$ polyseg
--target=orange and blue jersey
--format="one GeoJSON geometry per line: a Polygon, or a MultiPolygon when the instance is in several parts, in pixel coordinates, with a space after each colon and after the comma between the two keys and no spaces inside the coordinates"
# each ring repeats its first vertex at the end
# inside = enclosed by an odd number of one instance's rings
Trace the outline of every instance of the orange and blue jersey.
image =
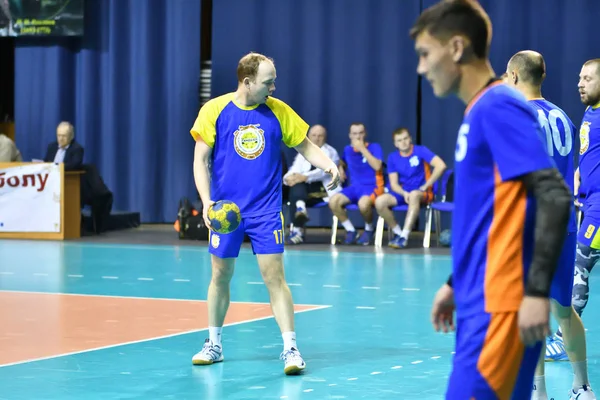
{"type": "Polygon", "coordinates": [[[519,338],[518,311],[524,296],[526,279],[533,256],[534,243],[535,201],[527,192],[521,178],[529,173],[555,167],[541,140],[541,128],[534,110],[520,93],[498,81],[487,86],[468,104],[458,136],[455,153],[455,184],[453,222],[453,236],[461,239],[452,243],[453,283],[457,317],[456,351],[446,399],[498,399],[503,400],[529,398],[535,369],[541,349],[541,342],[535,346],[526,348],[519,338]]]}
{"type": "MultiPolygon", "coordinates": [[[[405,156],[398,151],[395,151],[388,156],[387,165],[387,173],[398,173],[398,184],[407,192],[417,190],[424,185],[431,175],[431,162],[435,156],[433,152],[425,146],[419,145],[413,145],[409,154],[405,156]]],[[[429,188],[425,196],[429,199],[433,198],[432,188],[429,188]]]]}
{"type": "MultiPolygon", "coordinates": [[[[553,160],[556,167],[570,188],[572,194],[574,191],[574,162],[575,126],[563,110],[554,104],[544,99],[534,99],[529,101],[536,112],[542,129],[542,140],[548,154],[553,160]]],[[[568,226],[568,231],[554,276],[549,296],[565,307],[570,307],[572,300],[572,292],[576,253],[577,233],[577,223],[574,207],[572,207],[568,226]]]]}
{"type": "MultiPolygon", "coordinates": [[[[368,163],[365,157],[360,152],[355,150],[352,146],[348,145],[344,149],[342,159],[347,166],[348,174],[352,185],[367,186],[372,186],[374,187],[383,185],[383,180],[382,169],[375,171],[368,163]]],[[[367,150],[376,158],[383,161],[383,152],[381,146],[377,143],[365,143],[367,150]]]]}
{"type": "MultiPolygon", "coordinates": [[[[553,160],[557,169],[561,174],[568,185],[572,193],[574,193],[574,170],[575,126],[563,110],[556,105],[544,99],[534,99],[529,101],[529,104],[533,106],[537,114],[542,130],[542,134],[541,138],[548,154],[553,160]]],[[[568,232],[572,233],[577,231],[577,223],[574,208],[572,208],[568,228],[568,232]]]]}
{"type": "Polygon", "coordinates": [[[242,217],[253,217],[281,211],[282,203],[282,160],[280,144],[282,140],[288,147],[295,147],[305,139],[309,125],[300,117],[283,101],[271,97],[263,104],[246,107],[235,102],[233,92],[210,100],[200,110],[191,132],[195,140],[201,139],[212,149],[211,196],[213,200],[231,200],[239,206],[242,217]]]}
{"type": "MultiPolygon", "coordinates": [[[[347,165],[347,173],[349,177],[350,185],[342,190],[342,194],[346,196],[352,204],[356,204],[362,196],[369,196],[373,200],[384,192],[384,186],[383,167],[376,171],[371,167],[366,158],[360,152],[355,150],[351,145],[345,147],[341,157],[343,162],[347,165]]],[[[366,148],[376,159],[383,160],[383,152],[381,146],[376,143],[365,143],[366,148]]]]}
{"type": "Polygon", "coordinates": [[[529,173],[554,166],[544,148],[537,116],[519,93],[505,85],[494,83],[479,94],[467,108],[459,131],[455,153],[455,184],[453,222],[453,236],[462,239],[452,247],[455,299],[459,316],[485,312],[504,312],[517,311],[523,298],[525,278],[532,258],[535,204],[529,196],[520,178],[529,173]]]}

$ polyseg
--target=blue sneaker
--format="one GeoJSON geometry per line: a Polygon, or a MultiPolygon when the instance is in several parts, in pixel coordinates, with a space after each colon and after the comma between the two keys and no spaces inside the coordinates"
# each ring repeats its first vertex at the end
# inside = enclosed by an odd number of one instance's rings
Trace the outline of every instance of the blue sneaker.
{"type": "Polygon", "coordinates": [[[389,247],[397,249],[405,248],[407,245],[407,239],[404,238],[399,235],[394,235],[394,236],[388,245],[389,247]]]}
{"type": "Polygon", "coordinates": [[[357,235],[357,232],[355,231],[348,231],[346,235],[346,239],[344,240],[344,244],[350,245],[355,243],[357,235]]]}
{"type": "Polygon", "coordinates": [[[367,246],[367,245],[371,244],[374,235],[374,231],[367,231],[365,230],[361,235],[358,240],[357,243],[361,245],[367,246]]]}
{"type": "Polygon", "coordinates": [[[569,361],[568,355],[567,355],[563,340],[558,337],[554,336],[546,338],[546,346],[545,361],[548,362],[569,361]]]}

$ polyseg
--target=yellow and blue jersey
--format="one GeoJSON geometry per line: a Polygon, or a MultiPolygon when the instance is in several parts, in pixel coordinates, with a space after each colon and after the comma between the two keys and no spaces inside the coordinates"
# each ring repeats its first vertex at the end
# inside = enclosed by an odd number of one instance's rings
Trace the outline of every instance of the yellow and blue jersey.
{"type": "Polygon", "coordinates": [[[535,202],[528,195],[521,177],[534,171],[554,167],[541,141],[541,128],[534,110],[518,92],[497,81],[490,85],[475,97],[467,108],[459,131],[455,153],[455,184],[453,222],[453,236],[460,238],[452,247],[455,297],[457,308],[457,317],[496,312],[515,312],[519,309],[524,293],[525,281],[533,255],[534,240],[535,202]]]}
{"type": "Polygon", "coordinates": [[[228,93],[207,102],[200,110],[190,134],[197,140],[201,139],[212,149],[211,182],[211,200],[231,200],[239,206],[242,217],[255,217],[281,211],[282,203],[282,157],[280,145],[282,140],[288,147],[295,147],[305,139],[309,125],[282,101],[271,97],[263,104],[248,107],[238,104],[234,99],[234,93],[228,93]]]}
{"type": "Polygon", "coordinates": [[[600,193],[600,103],[594,106],[588,107],[585,111],[579,133],[580,139],[580,153],[579,164],[581,183],[579,193],[587,197],[591,197],[591,195],[600,193]]]}

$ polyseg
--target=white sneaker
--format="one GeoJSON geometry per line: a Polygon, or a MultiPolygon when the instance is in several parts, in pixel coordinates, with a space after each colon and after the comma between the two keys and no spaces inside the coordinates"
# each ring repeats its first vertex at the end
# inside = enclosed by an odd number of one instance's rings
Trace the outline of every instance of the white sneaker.
{"type": "Polygon", "coordinates": [[[206,339],[202,350],[193,356],[192,361],[193,365],[209,365],[218,362],[222,362],[224,359],[222,347],[218,345],[214,345],[209,339],[206,339]]]}
{"type": "Polygon", "coordinates": [[[280,359],[284,360],[284,373],[287,375],[291,375],[298,374],[306,368],[306,364],[303,359],[299,351],[294,348],[289,349],[281,353],[280,359]]]}
{"type": "Polygon", "coordinates": [[[571,390],[570,393],[570,400],[596,400],[596,397],[590,387],[586,385],[583,385],[576,393],[575,390],[571,390]]]}

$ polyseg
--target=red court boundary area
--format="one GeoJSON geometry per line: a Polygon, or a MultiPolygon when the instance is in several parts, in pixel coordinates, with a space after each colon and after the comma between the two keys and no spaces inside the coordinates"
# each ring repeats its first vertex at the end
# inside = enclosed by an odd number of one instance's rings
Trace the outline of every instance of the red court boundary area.
{"type": "MultiPolygon", "coordinates": [[[[182,334],[207,329],[207,303],[203,301],[66,294],[21,292],[0,292],[0,366],[4,366],[120,345],[182,334]]],[[[269,303],[246,303],[232,302],[225,321],[226,326],[273,317],[269,303]]],[[[324,308],[329,306],[303,305],[295,305],[295,311],[300,312],[324,308]]]]}

